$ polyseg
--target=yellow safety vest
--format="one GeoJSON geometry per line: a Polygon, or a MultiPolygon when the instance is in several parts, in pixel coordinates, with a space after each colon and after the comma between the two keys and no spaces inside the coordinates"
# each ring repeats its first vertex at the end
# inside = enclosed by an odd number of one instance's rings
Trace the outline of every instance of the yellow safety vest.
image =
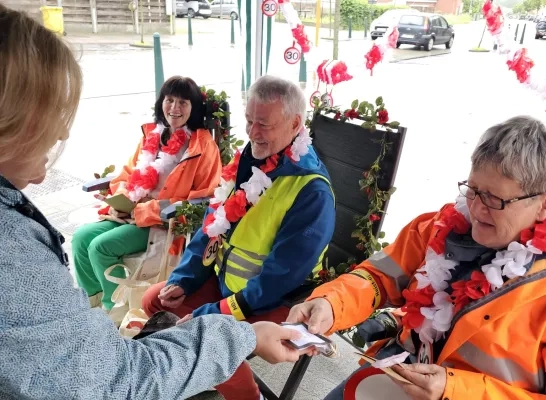
{"type": "MultiPolygon", "coordinates": [[[[301,176],[282,176],[275,179],[270,187],[261,197],[258,203],[249,209],[245,216],[241,219],[228,239],[224,234],[216,259],[215,271],[218,276],[222,268],[225,272],[225,284],[231,292],[237,293],[246,287],[248,280],[260,274],[263,262],[270,253],[277,233],[286,214],[293,204],[300,191],[306,184],[315,179],[322,179],[332,186],[326,177],[316,174],[301,176]]],[[[313,275],[318,274],[322,267],[322,260],[327,248],[326,246],[313,270],[313,275]]]]}

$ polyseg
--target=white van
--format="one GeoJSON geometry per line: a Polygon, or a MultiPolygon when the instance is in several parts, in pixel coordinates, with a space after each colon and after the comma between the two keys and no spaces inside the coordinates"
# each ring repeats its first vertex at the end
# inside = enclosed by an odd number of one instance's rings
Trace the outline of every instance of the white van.
{"type": "Polygon", "coordinates": [[[378,37],[382,37],[389,27],[396,25],[398,25],[399,20],[402,15],[413,14],[413,13],[418,14],[422,12],[409,8],[404,9],[395,9],[389,10],[385,12],[379,17],[371,23],[370,27],[370,31],[371,39],[374,40],[378,38],[378,37]]]}

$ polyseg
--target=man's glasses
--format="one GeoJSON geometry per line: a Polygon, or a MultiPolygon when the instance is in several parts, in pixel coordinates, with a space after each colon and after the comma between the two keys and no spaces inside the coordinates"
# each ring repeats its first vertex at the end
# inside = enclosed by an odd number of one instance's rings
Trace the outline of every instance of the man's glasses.
{"type": "Polygon", "coordinates": [[[483,192],[469,186],[468,187],[467,181],[463,181],[458,183],[460,194],[469,199],[474,200],[478,195],[482,203],[486,206],[492,209],[499,210],[503,210],[506,206],[508,204],[540,195],[540,193],[533,194],[514,198],[506,200],[493,195],[486,192],[483,192]]]}

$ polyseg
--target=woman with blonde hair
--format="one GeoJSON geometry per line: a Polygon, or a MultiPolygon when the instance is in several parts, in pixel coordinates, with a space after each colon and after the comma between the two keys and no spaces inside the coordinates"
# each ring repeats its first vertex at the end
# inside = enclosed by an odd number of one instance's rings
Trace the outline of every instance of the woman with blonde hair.
{"type": "Polygon", "coordinates": [[[282,340],[293,338],[294,332],[271,323],[250,324],[219,315],[204,316],[136,341],[122,338],[111,320],[100,309],[91,309],[86,293],[81,288],[75,288],[68,267],[67,257],[62,247],[64,239],[20,190],[30,183],[39,184],[44,180],[49,151],[58,143],[67,139],[80,97],[82,81],[81,71],[71,51],[59,38],[23,13],[17,12],[0,5],[0,342],[0,398],[53,399],[77,398],[82,399],[171,399],[186,398],[224,382],[251,352],[271,362],[296,361],[300,353],[284,346],[282,340]]]}

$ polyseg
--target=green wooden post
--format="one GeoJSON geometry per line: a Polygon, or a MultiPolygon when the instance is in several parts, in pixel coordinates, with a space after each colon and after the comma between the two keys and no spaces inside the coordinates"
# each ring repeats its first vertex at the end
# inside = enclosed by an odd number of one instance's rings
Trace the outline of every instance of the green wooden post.
{"type": "Polygon", "coordinates": [[[307,74],[306,61],[303,55],[304,54],[302,54],[300,62],[299,78],[299,82],[302,83],[307,83],[307,74]]]}
{"type": "Polygon", "coordinates": [[[164,75],[162,59],[162,55],[160,39],[160,34],[156,32],[153,36],[154,42],[154,54],[155,76],[155,80],[156,98],[158,98],[160,93],[161,88],[164,82],[164,75]]]}
{"type": "Polygon", "coordinates": [[[231,44],[232,46],[235,45],[235,40],[234,23],[234,17],[235,16],[231,15],[231,44]]]}
{"type": "Polygon", "coordinates": [[[192,30],[192,26],[191,22],[192,18],[191,18],[190,14],[187,15],[188,23],[188,44],[189,46],[193,46],[192,30]]]}

